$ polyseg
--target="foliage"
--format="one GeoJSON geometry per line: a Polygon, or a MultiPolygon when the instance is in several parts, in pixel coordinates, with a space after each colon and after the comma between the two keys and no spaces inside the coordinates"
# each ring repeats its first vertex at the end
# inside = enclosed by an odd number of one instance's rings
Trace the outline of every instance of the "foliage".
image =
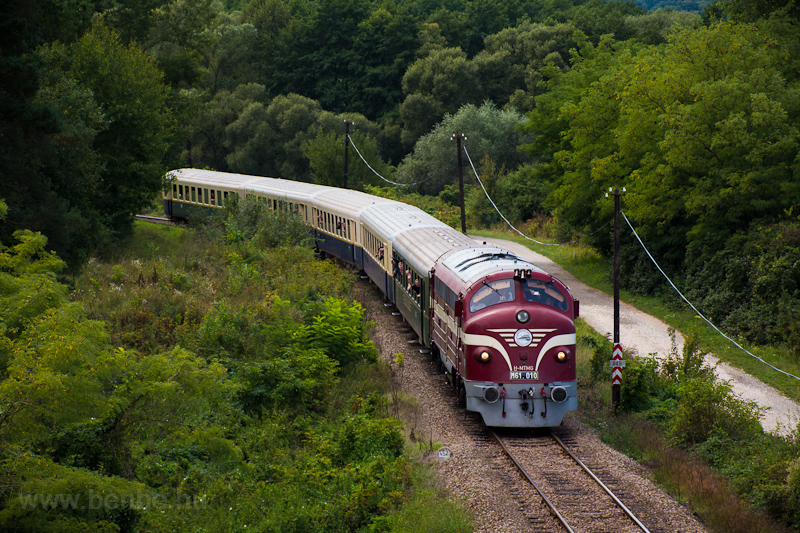
{"type": "Polygon", "coordinates": [[[797,148],[796,132],[790,117],[796,112],[791,95],[796,90],[775,78],[777,57],[759,43],[760,38],[746,28],[723,25],[708,30],[683,30],[674,34],[666,48],[617,53],[614,59],[615,76],[602,79],[588,90],[577,106],[569,109],[571,152],[561,152],[559,157],[567,172],[552,199],[561,203],[561,215],[577,225],[607,217],[611,206],[598,193],[604,183],[623,184],[631,191],[626,200],[629,215],[635,219],[642,235],[659,251],[671,245],[673,261],[683,259],[674,252],[684,249],[679,244],[717,248],[745,221],[781,213],[790,206],[786,199],[792,194],[785,177],[797,148]],[[754,203],[749,190],[770,188],[770,182],[784,188],[782,194],[754,203]],[[736,58],[724,59],[735,48],[736,58]],[[730,105],[718,106],[723,100],[730,105]],[[593,198],[586,197],[593,190],[593,198]]]}
{"type": "Polygon", "coordinates": [[[319,314],[313,317],[312,323],[304,326],[294,333],[293,338],[294,343],[322,350],[328,357],[344,366],[361,361],[375,362],[377,358],[376,350],[372,343],[367,337],[367,329],[361,318],[363,311],[361,305],[355,302],[348,306],[344,301],[330,298],[324,301],[319,314]]]}
{"type": "Polygon", "coordinates": [[[482,97],[501,107],[510,101],[520,113],[528,112],[533,106],[533,97],[545,91],[538,85],[542,79],[541,68],[551,65],[564,69],[568,67],[570,51],[576,44],[573,36],[576,29],[572,24],[547,24],[524,22],[518,26],[506,28],[485,38],[485,49],[475,56],[474,61],[482,89],[482,97]]]}
{"type": "Polygon", "coordinates": [[[711,2],[709,0],[637,0],[636,3],[642,6],[651,12],[655,10],[664,11],[671,10],[696,11],[698,12],[711,2]]]}
{"type": "Polygon", "coordinates": [[[260,412],[260,410],[287,409],[303,412],[321,409],[335,381],[338,364],[320,349],[306,348],[296,343],[280,351],[276,350],[273,356],[260,361],[236,365],[238,377],[244,384],[238,394],[238,400],[246,413],[260,412]]]}
{"type": "Polygon", "coordinates": [[[109,126],[97,134],[92,147],[101,154],[103,187],[95,190],[92,202],[109,227],[115,231],[130,231],[130,214],[149,204],[153,195],[161,189],[162,164],[172,126],[162,74],[151,57],[136,45],[123,46],[117,35],[101,24],[97,23],[74,44],[68,66],[70,74],[92,92],[104,113],[109,126]]]}
{"type": "Polygon", "coordinates": [[[677,385],[676,392],[681,401],[669,425],[669,432],[679,443],[691,445],[704,442],[715,432],[735,440],[745,440],[761,432],[759,409],[754,402],[742,400],[733,395],[732,388],[729,384],[704,377],[694,377],[683,381],[677,385]]]}
{"type": "MultiPolygon", "coordinates": [[[[474,183],[470,176],[469,160],[478,165],[486,156],[497,167],[513,168],[523,160],[524,156],[517,151],[515,147],[529,139],[525,135],[520,133],[517,128],[524,119],[516,112],[499,110],[492,103],[488,102],[479,107],[469,105],[465,106],[453,115],[449,115],[428,134],[418,141],[412,154],[407,157],[397,171],[397,181],[403,183],[419,183],[418,190],[425,193],[437,195],[449,184],[457,183],[457,154],[455,142],[450,139],[457,131],[468,137],[464,144],[470,157],[462,156],[464,179],[465,184],[474,183]]],[[[482,172],[480,166],[477,171],[482,172]]]]}
{"type": "Polygon", "coordinates": [[[89,471],[62,466],[44,457],[28,453],[19,453],[15,456],[5,458],[0,468],[5,478],[19,480],[18,496],[6,497],[0,515],[0,527],[7,531],[34,532],[76,532],[89,530],[106,533],[135,531],[141,517],[141,506],[153,501],[154,492],[142,484],[105,476],[89,471]]]}
{"type": "MultiPolygon", "coordinates": [[[[367,186],[383,182],[378,175],[386,179],[392,180],[392,168],[381,160],[376,141],[357,132],[350,134],[351,143],[348,147],[349,155],[347,174],[347,189],[363,190],[367,186]]],[[[345,150],[341,135],[337,133],[321,134],[321,135],[303,145],[304,154],[308,158],[312,176],[312,181],[317,184],[344,187],[344,178],[343,174],[345,150]]]]}
{"type": "MultiPolygon", "coordinates": [[[[241,239],[229,239],[233,232],[207,232],[204,238],[184,230],[141,228],[146,238],[135,236],[130,245],[143,251],[145,260],[114,250],[111,263],[89,262],[68,304],[65,288],[45,306],[29,309],[20,329],[3,341],[10,357],[8,374],[0,383],[6,403],[0,434],[4,441],[2,474],[16,489],[4,498],[0,521],[26,531],[71,530],[123,531],[158,528],[181,530],[203,527],[222,530],[247,524],[259,530],[342,531],[367,527],[403,507],[411,485],[411,468],[405,457],[402,424],[385,416],[386,381],[375,365],[376,355],[360,305],[343,301],[350,279],[327,262],[315,262],[309,249],[286,247],[261,250],[258,225],[231,207],[220,227],[238,228],[241,239]],[[240,293],[228,279],[246,276],[260,279],[267,286],[240,293]],[[132,351],[156,323],[164,327],[144,352],[132,351]],[[81,299],[94,316],[113,319],[105,323],[86,318],[81,299]],[[220,251],[207,247],[214,234],[220,251]]],[[[51,277],[62,263],[44,250],[45,239],[23,232],[21,245],[3,249],[4,284],[10,298],[27,290],[20,280],[51,277]]],[[[3,333],[12,314],[4,314],[3,333]]]]}
{"type": "Polygon", "coordinates": [[[800,297],[800,278],[798,258],[798,225],[794,220],[764,225],[756,224],[746,233],[730,239],[723,249],[711,255],[694,253],[690,256],[686,276],[686,293],[711,320],[757,344],[785,344],[796,354],[800,353],[797,310],[800,297]]]}

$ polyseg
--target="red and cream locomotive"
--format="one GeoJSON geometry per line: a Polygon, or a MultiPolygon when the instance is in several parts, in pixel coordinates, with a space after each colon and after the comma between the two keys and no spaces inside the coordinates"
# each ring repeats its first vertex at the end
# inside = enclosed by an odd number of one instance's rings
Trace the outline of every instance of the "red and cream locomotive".
{"type": "Polygon", "coordinates": [[[574,318],[578,316],[578,305],[564,284],[529,262],[493,245],[478,244],[414,206],[354,191],[285,180],[183,168],[168,174],[170,184],[164,195],[165,214],[183,219],[194,209],[217,209],[232,195],[254,198],[272,209],[295,211],[312,230],[319,251],[361,268],[398,310],[441,364],[462,405],[480,414],[488,426],[539,427],[560,425],[565,413],[577,409],[574,318]]]}
{"type": "Polygon", "coordinates": [[[435,289],[432,300],[433,324],[431,328],[431,340],[448,373],[450,381],[458,391],[459,400],[468,410],[480,413],[488,426],[534,427],[559,425],[565,413],[577,409],[574,320],[579,308],[563,284],[534,265],[500,248],[484,246],[453,250],[436,261],[432,275],[435,289]]]}

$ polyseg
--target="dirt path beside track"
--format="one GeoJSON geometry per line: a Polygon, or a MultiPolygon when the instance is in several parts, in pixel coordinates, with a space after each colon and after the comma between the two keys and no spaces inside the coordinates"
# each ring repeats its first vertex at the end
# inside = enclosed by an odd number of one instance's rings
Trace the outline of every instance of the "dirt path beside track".
{"type": "MultiPolygon", "coordinates": [[[[730,382],[735,393],[741,397],[768,409],[761,422],[766,431],[787,435],[795,428],[800,420],[800,405],[773,388],[750,375],[709,355],[706,359],[707,364],[716,365],[716,373],[719,378],[730,382]]],[[[514,242],[496,239],[476,238],[476,241],[500,246],[535,264],[565,283],[580,302],[580,315],[586,323],[601,334],[613,333],[613,297],[582,283],[548,258],[514,242]]],[[[654,354],[661,359],[667,357],[672,346],[667,324],[627,304],[620,302],[620,339],[624,349],[634,349],[639,356],[654,354]]],[[[675,334],[678,353],[682,351],[683,339],[679,332],[675,334]]]]}

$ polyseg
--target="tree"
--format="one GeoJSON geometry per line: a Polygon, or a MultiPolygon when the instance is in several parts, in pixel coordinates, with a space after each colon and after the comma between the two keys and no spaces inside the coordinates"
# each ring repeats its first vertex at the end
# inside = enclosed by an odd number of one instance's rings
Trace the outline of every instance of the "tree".
{"type": "Polygon", "coordinates": [[[83,24],[80,6],[70,1],[46,8],[41,2],[5,2],[0,7],[0,97],[0,188],[8,203],[7,223],[0,227],[0,240],[9,240],[16,229],[25,228],[51,235],[50,246],[60,251],[72,267],[79,264],[86,251],[88,241],[99,234],[86,199],[76,199],[97,176],[90,167],[97,160],[87,143],[92,140],[87,127],[103,128],[98,106],[91,99],[91,95],[72,78],[56,73],[45,57],[47,51],[38,52],[36,48],[55,35],[69,41],[83,24]],[[70,192],[74,198],[65,198],[70,192]]]}
{"type": "Polygon", "coordinates": [[[486,38],[486,48],[473,59],[483,91],[484,98],[492,101],[499,106],[503,106],[514,94],[514,103],[521,103],[523,94],[530,102],[517,109],[521,112],[527,112],[532,106],[532,97],[543,92],[538,83],[542,80],[540,69],[549,64],[562,69],[567,69],[571,49],[576,46],[574,36],[575,29],[571,24],[546,25],[526,22],[515,27],[504,29],[486,38]]]}
{"type": "Polygon", "coordinates": [[[730,16],[732,20],[742,22],[750,23],[755,22],[760,19],[766,19],[772,14],[785,11],[785,13],[796,21],[800,18],[800,8],[795,1],[791,0],[715,0],[710,6],[722,9],[722,12],[730,16]]]}
{"type": "Polygon", "coordinates": [[[687,11],[679,11],[660,9],[638,16],[628,16],[625,21],[626,26],[630,29],[634,38],[646,44],[656,45],[666,43],[668,35],[676,26],[695,27],[699,26],[701,19],[697,14],[687,11]]]}
{"type": "Polygon", "coordinates": [[[260,82],[262,77],[256,67],[256,57],[255,50],[258,37],[258,30],[251,24],[240,24],[229,18],[223,18],[218,26],[207,31],[211,33],[209,45],[202,50],[203,57],[200,63],[206,70],[204,78],[205,85],[212,94],[223,89],[235,91],[238,85],[250,83],[260,82]]]}
{"type": "MultiPolygon", "coordinates": [[[[344,135],[337,133],[320,133],[319,136],[303,145],[304,154],[308,158],[313,182],[319,184],[340,187],[344,187],[344,135]]],[[[391,168],[381,160],[376,143],[373,139],[359,132],[352,132],[350,136],[361,155],[360,158],[353,146],[349,147],[350,152],[347,187],[350,189],[363,190],[365,185],[384,183],[369,169],[368,165],[384,178],[391,179],[389,175],[391,168]],[[366,162],[362,161],[361,156],[366,162]]]]}
{"type": "Polygon", "coordinates": [[[175,0],[154,10],[153,15],[153,27],[145,44],[146,49],[156,55],[160,68],[165,72],[165,81],[174,87],[187,88],[198,80],[201,74],[200,61],[209,50],[219,48],[217,41],[223,38],[222,32],[213,31],[219,27],[223,16],[220,5],[212,0],[175,0]]]}
{"type": "Polygon", "coordinates": [[[403,144],[410,145],[427,132],[447,113],[454,113],[465,104],[474,102],[479,98],[480,92],[479,82],[474,65],[468,60],[465,53],[457,48],[447,48],[433,52],[429,55],[414,62],[408,69],[403,78],[403,89],[406,97],[400,108],[400,115],[404,125],[403,144]]]}
{"type": "MultiPolygon", "coordinates": [[[[470,159],[477,165],[487,156],[497,168],[514,169],[526,158],[515,148],[531,139],[517,129],[524,117],[514,111],[499,110],[490,101],[479,107],[467,104],[454,115],[446,115],[443,121],[436,125],[433,131],[419,140],[415,146],[413,153],[406,158],[398,169],[396,181],[406,183],[421,183],[419,189],[427,194],[438,194],[446,185],[457,183],[457,156],[455,144],[450,137],[457,131],[467,135],[466,145],[470,159]]],[[[463,158],[465,182],[470,181],[471,170],[467,159],[463,158]]]]}
{"type": "Polygon", "coordinates": [[[102,106],[109,127],[97,134],[93,146],[100,156],[103,169],[101,176],[103,182],[96,192],[93,206],[99,213],[105,226],[116,232],[128,232],[132,224],[131,214],[150,204],[155,194],[161,190],[162,161],[166,153],[172,125],[167,103],[168,89],[163,83],[163,77],[154,60],[135,45],[123,46],[117,35],[101,24],[97,23],[71,48],[72,55],[68,66],[71,76],[92,92],[98,104],[102,106]]]}
{"type": "Polygon", "coordinates": [[[568,124],[565,139],[568,143],[557,157],[565,173],[549,202],[559,206],[559,217],[576,227],[603,225],[610,215],[610,207],[601,194],[608,186],[627,186],[627,211],[656,252],[663,252],[675,267],[682,262],[687,245],[710,251],[720,249],[733,234],[747,228],[752,220],[776,220],[790,205],[795,192],[794,163],[798,153],[796,85],[786,83],[780,75],[781,48],[764,46],[763,36],[744,26],[725,24],[713,28],[677,31],[666,47],[623,50],[613,55],[607,74],[580,93],[578,103],[563,103],[559,109],[568,124]]]}
{"type": "Polygon", "coordinates": [[[382,7],[374,10],[359,24],[354,46],[363,66],[363,72],[354,82],[352,99],[346,110],[359,112],[374,120],[394,109],[403,100],[402,83],[403,75],[415,57],[415,50],[418,45],[417,33],[420,27],[418,21],[404,8],[400,8],[397,13],[392,13],[382,7]]]}

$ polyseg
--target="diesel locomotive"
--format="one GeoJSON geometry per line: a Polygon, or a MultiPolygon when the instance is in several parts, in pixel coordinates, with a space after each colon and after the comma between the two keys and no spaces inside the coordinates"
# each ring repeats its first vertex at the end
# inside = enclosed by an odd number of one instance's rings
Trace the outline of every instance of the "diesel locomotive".
{"type": "Polygon", "coordinates": [[[287,210],[297,213],[309,227],[320,252],[360,268],[402,315],[437,360],[463,407],[480,414],[488,427],[537,427],[558,426],[567,412],[577,409],[575,320],[580,306],[563,283],[533,264],[498,246],[479,244],[416,207],[356,191],[285,180],[194,169],[179,169],[169,173],[163,200],[165,214],[172,218],[186,218],[196,209],[220,209],[229,197],[251,198],[274,210],[287,210]]]}

